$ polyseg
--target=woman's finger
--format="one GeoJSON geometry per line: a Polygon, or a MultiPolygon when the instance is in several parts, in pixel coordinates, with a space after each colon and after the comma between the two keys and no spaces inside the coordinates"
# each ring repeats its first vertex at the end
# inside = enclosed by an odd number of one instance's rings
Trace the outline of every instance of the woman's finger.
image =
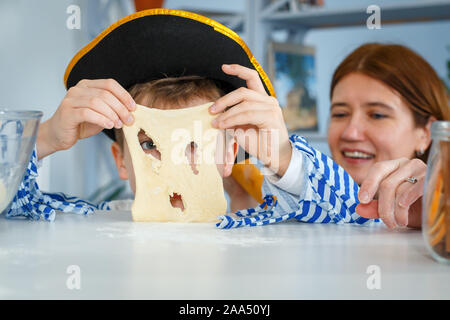
{"type": "Polygon", "coordinates": [[[412,176],[416,176],[419,174],[421,166],[418,159],[414,159],[406,162],[393,172],[380,183],[380,187],[378,193],[378,212],[379,216],[385,223],[388,227],[393,228],[398,225],[405,226],[407,225],[408,215],[408,209],[406,208],[398,207],[397,202],[397,195],[398,195],[410,186],[401,186],[404,184],[411,184],[405,181],[405,179],[412,176]]]}
{"type": "Polygon", "coordinates": [[[378,200],[374,200],[367,204],[363,204],[361,203],[357,205],[356,209],[355,209],[357,214],[364,218],[371,219],[375,219],[379,218],[378,213],[378,200]]]}
{"type": "Polygon", "coordinates": [[[418,181],[414,184],[410,184],[408,189],[403,192],[399,195],[398,205],[402,207],[409,207],[416,202],[419,198],[423,196],[426,171],[426,163],[422,168],[418,168],[417,172],[417,176],[415,176],[418,181]]]}
{"type": "Polygon", "coordinates": [[[398,205],[405,208],[409,207],[414,203],[421,197],[423,196],[424,190],[424,181],[425,179],[421,178],[423,179],[419,179],[417,183],[409,188],[399,196],[398,205]]]}
{"type": "Polygon", "coordinates": [[[256,70],[252,69],[236,64],[224,64],[221,69],[227,74],[236,76],[246,81],[248,89],[254,90],[260,93],[260,94],[267,95],[258,73],[256,70]]]}
{"type": "Polygon", "coordinates": [[[395,217],[399,225],[406,226],[410,223],[409,219],[411,215],[412,210],[411,208],[418,199],[423,196],[423,190],[424,186],[426,169],[426,165],[424,163],[424,169],[416,168],[416,174],[413,176],[417,178],[417,182],[413,184],[406,182],[402,183],[398,189],[396,197],[395,210],[395,217]]]}
{"type": "Polygon", "coordinates": [[[399,203],[399,197],[407,190],[412,186],[408,182],[404,182],[399,185],[399,186],[396,191],[395,199],[394,200],[394,215],[395,221],[398,226],[406,226],[408,223],[408,217],[409,207],[400,206],[399,203]]]}
{"type": "MultiPolygon", "coordinates": [[[[376,219],[380,218],[378,211],[379,202],[378,200],[374,200],[367,204],[358,204],[356,208],[356,213],[362,217],[369,219],[376,219]]],[[[409,208],[396,208],[395,217],[395,219],[398,225],[405,226],[407,225],[408,209],[409,208]]]]}
{"type": "Polygon", "coordinates": [[[397,224],[397,225],[402,226],[406,226],[408,223],[408,218],[409,206],[406,206],[400,205],[399,200],[400,198],[404,193],[409,191],[413,185],[407,182],[402,182],[397,189],[394,201],[394,217],[397,224]]]}
{"type": "Polygon", "coordinates": [[[227,108],[234,106],[239,103],[243,101],[250,101],[263,102],[267,100],[267,95],[263,95],[253,90],[243,87],[241,87],[223,96],[214,102],[214,103],[210,108],[210,110],[213,114],[221,112],[227,108]]]}
{"type": "Polygon", "coordinates": [[[376,195],[382,181],[393,172],[397,170],[401,165],[409,161],[409,159],[405,158],[400,158],[400,159],[384,161],[378,162],[373,165],[369,170],[368,174],[361,184],[360,189],[358,195],[359,201],[364,204],[369,203],[376,195]]]}
{"type": "Polygon", "coordinates": [[[89,88],[94,88],[106,90],[113,94],[124,106],[126,106],[129,111],[134,111],[136,108],[136,104],[135,102],[127,90],[124,89],[116,80],[112,79],[96,79],[92,80],[84,79],[78,82],[77,86],[89,88]]]}

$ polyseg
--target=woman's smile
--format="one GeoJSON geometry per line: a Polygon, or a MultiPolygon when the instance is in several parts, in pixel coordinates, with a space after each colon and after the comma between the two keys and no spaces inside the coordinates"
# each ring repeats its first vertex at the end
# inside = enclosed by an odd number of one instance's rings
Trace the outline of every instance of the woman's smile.
{"type": "Polygon", "coordinates": [[[346,162],[350,164],[356,165],[359,164],[365,164],[371,162],[375,159],[375,154],[365,151],[361,149],[351,148],[342,148],[341,151],[342,159],[346,162]]]}

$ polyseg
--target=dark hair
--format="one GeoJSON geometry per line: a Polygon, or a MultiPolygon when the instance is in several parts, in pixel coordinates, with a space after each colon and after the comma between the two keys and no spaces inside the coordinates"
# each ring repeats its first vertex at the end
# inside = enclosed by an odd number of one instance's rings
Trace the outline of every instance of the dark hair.
{"type": "MultiPolygon", "coordinates": [[[[354,72],[361,73],[378,80],[384,83],[398,92],[406,102],[413,114],[416,126],[423,127],[427,124],[430,116],[434,116],[437,120],[450,120],[450,111],[445,86],[431,66],[419,55],[410,49],[401,45],[391,44],[370,43],[361,46],[355,50],[342,61],[335,71],[331,82],[330,95],[331,99],[335,86],[342,78],[349,74],[354,72]]],[[[429,147],[424,154],[418,157],[426,162],[428,155],[429,147]]]]}

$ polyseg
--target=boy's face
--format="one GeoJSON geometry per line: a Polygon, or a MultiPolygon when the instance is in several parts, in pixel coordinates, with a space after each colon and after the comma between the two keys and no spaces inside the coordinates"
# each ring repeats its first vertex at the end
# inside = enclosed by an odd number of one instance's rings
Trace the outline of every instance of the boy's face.
{"type": "MultiPolygon", "coordinates": [[[[118,171],[120,179],[129,180],[130,186],[134,195],[136,190],[135,178],[131,155],[125,139],[124,138],[123,146],[123,150],[117,142],[112,143],[112,152],[118,171]]],[[[225,148],[225,144],[224,133],[218,135],[220,137],[217,142],[216,157],[216,165],[219,173],[222,177],[226,177],[230,175],[233,166],[237,151],[237,145],[235,141],[227,141],[227,147],[225,148]]],[[[142,130],[138,135],[138,140],[144,152],[160,160],[161,156],[151,138],[147,137],[145,133],[142,130]]],[[[205,98],[194,98],[190,100],[183,106],[169,106],[164,109],[176,109],[187,108],[207,103],[210,101],[205,98]]],[[[196,169],[195,156],[195,144],[191,144],[190,148],[186,149],[186,155],[194,173],[196,169]]],[[[175,199],[175,207],[181,207],[182,205],[181,199],[175,199]]]]}

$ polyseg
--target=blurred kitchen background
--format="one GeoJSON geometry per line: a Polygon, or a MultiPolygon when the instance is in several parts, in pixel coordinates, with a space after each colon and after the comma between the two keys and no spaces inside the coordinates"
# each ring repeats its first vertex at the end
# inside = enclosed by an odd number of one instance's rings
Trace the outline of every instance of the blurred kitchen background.
{"type": "MultiPolygon", "coordinates": [[[[242,37],[271,78],[290,129],[306,136],[314,146],[329,155],[326,138],[329,109],[329,86],[333,71],[346,55],[361,44],[368,42],[384,42],[397,43],[408,46],[424,57],[435,69],[448,87],[450,82],[450,0],[229,0],[225,1],[197,0],[133,1],[134,0],[0,0],[0,107],[12,109],[36,109],[44,112],[44,121],[52,115],[65,95],[63,80],[64,70],[74,54],[111,23],[135,11],[137,2],[138,9],[153,6],[193,11],[217,20],[234,30],[242,37]],[[78,28],[73,28],[72,16],[75,12],[73,5],[78,6],[81,20],[78,28]],[[376,28],[375,12],[372,4],[381,9],[381,28],[376,28]]],[[[45,159],[39,172],[39,185],[42,190],[55,192],[59,191],[95,201],[109,197],[124,196],[128,190],[127,183],[119,181],[110,151],[111,141],[102,134],[80,141],[70,150],[59,152],[45,159]]]]}

